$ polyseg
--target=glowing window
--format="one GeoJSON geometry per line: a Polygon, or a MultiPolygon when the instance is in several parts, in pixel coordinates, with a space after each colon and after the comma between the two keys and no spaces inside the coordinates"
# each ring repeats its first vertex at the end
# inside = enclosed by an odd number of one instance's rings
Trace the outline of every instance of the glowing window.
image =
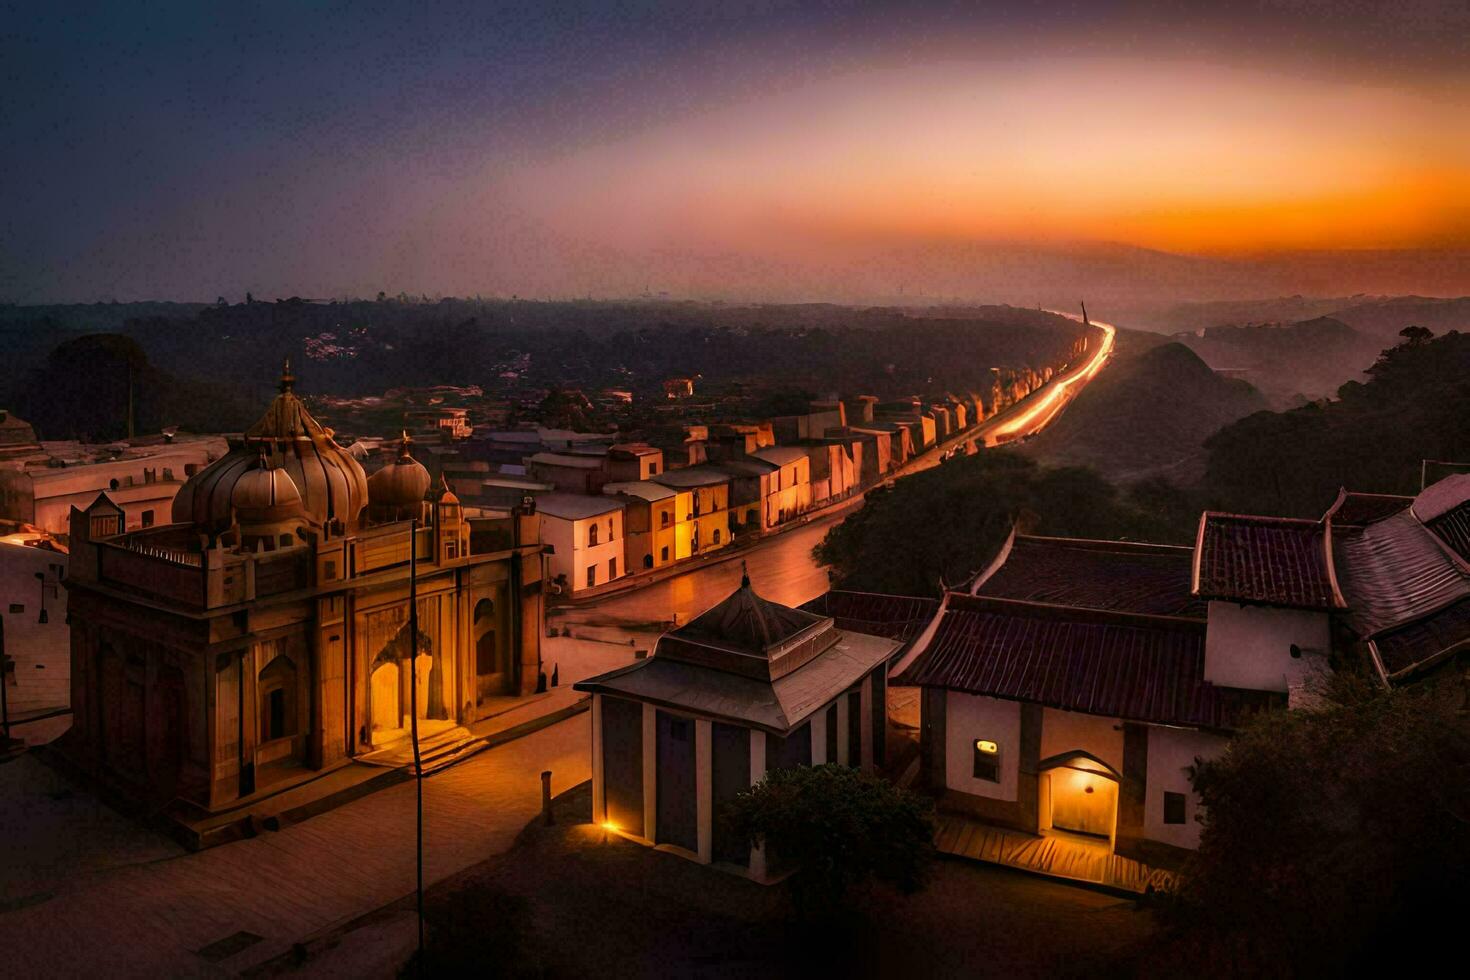
{"type": "Polygon", "coordinates": [[[973,774],[975,778],[998,783],[1000,778],[999,749],[997,742],[983,739],[976,739],[973,743],[973,774]]]}

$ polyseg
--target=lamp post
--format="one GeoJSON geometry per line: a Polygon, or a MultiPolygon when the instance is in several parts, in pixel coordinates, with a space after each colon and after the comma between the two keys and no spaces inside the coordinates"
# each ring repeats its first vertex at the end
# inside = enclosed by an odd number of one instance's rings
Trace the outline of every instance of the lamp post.
{"type": "Polygon", "coordinates": [[[410,734],[412,743],[416,790],[416,902],[418,933],[418,971],[421,976],[424,971],[424,928],[423,851],[423,777],[418,736],[417,709],[417,673],[418,623],[416,593],[416,568],[419,519],[414,517],[411,522],[410,538],[409,622],[410,644],[410,734]]]}

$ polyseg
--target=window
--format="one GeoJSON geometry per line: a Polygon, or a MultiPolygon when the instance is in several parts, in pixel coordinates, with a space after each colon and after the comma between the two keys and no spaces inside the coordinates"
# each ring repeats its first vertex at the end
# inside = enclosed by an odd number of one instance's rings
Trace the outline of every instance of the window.
{"type": "Polygon", "coordinates": [[[324,580],[331,581],[336,579],[336,565],[335,561],[328,561],[324,563],[324,580]]]}
{"type": "Polygon", "coordinates": [[[609,580],[618,577],[618,563],[615,557],[608,560],[609,580]]]}
{"type": "Polygon", "coordinates": [[[586,587],[592,587],[596,585],[596,565],[589,565],[586,570],[586,587]]]}
{"type": "Polygon", "coordinates": [[[265,740],[270,741],[284,736],[286,729],[286,699],[284,690],[278,688],[269,692],[268,699],[268,707],[267,730],[265,740]]]}
{"type": "Polygon", "coordinates": [[[669,511],[666,510],[661,513],[661,523],[663,527],[668,527],[671,523],[671,515],[669,511]]]}
{"type": "Polygon", "coordinates": [[[609,518],[608,523],[608,540],[611,541],[615,539],[614,528],[614,522],[612,518],[609,518]]]}
{"type": "Polygon", "coordinates": [[[588,526],[588,547],[595,546],[599,543],[599,530],[598,525],[594,523],[588,526]]]}
{"type": "Polygon", "coordinates": [[[9,614],[23,614],[25,609],[24,603],[11,603],[9,606],[9,614]]]}
{"type": "Polygon", "coordinates": [[[155,519],[155,511],[150,509],[142,512],[142,525],[144,528],[153,526],[155,519]]]}
{"type": "Polygon", "coordinates": [[[1186,816],[1186,794],[1166,791],[1163,795],[1164,813],[1164,824],[1184,824],[1186,816]]]}
{"type": "Polygon", "coordinates": [[[669,559],[669,549],[666,545],[661,548],[661,561],[667,562],[669,559]]]}
{"type": "Polygon", "coordinates": [[[973,777],[998,783],[1000,779],[999,752],[997,742],[983,739],[976,739],[973,744],[973,777]]]}
{"type": "Polygon", "coordinates": [[[712,540],[713,544],[719,544],[721,540],[721,532],[718,528],[713,530],[712,536],[712,540]]]}
{"type": "Polygon", "coordinates": [[[656,462],[651,462],[649,468],[649,476],[656,475],[659,473],[659,464],[656,462]]]}

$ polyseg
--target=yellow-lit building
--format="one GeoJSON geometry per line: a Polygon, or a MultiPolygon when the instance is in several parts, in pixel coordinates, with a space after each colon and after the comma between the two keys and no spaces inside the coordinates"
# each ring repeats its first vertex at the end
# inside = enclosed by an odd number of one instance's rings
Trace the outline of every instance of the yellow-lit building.
{"type": "Polygon", "coordinates": [[[690,557],[695,527],[692,520],[694,491],[665,486],[651,481],[632,481],[604,485],[603,492],[621,500],[626,507],[624,516],[626,568],[630,573],[662,567],[690,557]]]}
{"type": "Polygon", "coordinates": [[[654,482],[692,494],[688,520],[684,523],[689,525],[690,550],[692,554],[702,554],[728,545],[733,537],[730,519],[730,475],[712,467],[698,466],[670,471],[655,478],[654,482]]]}
{"type": "Polygon", "coordinates": [[[122,509],[105,494],[70,514],[71,552],[66,584],[70,622],[72,727],[59,744],[76,765],[126,794],[166,809],[177,798],[204,812],[220,812],[303,782],[356,757],[402,745],[411,716],[443,739],[469,738],[462,727],[495,711],[499,697],[533,692],[540,669],[542,551],[535,514],[514,512],[499,518],[472,518],[448,489],[435,488],[404,440],[396,460],[370,477],[295,396],[289,367],[266,414],[213,463],[189,477],[172,500],[172,522],[129,532],[122,509]],[[409,629],[411,555],[416,558],[417,637],[409,629]]]}

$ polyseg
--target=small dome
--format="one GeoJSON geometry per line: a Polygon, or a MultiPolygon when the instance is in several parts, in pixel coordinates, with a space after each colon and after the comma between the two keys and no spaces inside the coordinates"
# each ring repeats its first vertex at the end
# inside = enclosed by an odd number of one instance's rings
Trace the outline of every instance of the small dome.
{"type": "Polygon", "coordinates": [[[285,469],[269,467],[263,456],[259,466],[242,474],[235,483],[231,493],[231,503],[244,523],[264,523],[302,516],[302,499],[298,488],[285,469]]]}
{"type": "Polygon", "coordinates": [[[374,506],[400,508],[417,506],[423,502],[430,485],[431,479],[427,469],[412,457],[409,449],[411,440],[405,431],[402,437],[397,459],[368,477],[368,489],[369,503],[374,506]]]}

